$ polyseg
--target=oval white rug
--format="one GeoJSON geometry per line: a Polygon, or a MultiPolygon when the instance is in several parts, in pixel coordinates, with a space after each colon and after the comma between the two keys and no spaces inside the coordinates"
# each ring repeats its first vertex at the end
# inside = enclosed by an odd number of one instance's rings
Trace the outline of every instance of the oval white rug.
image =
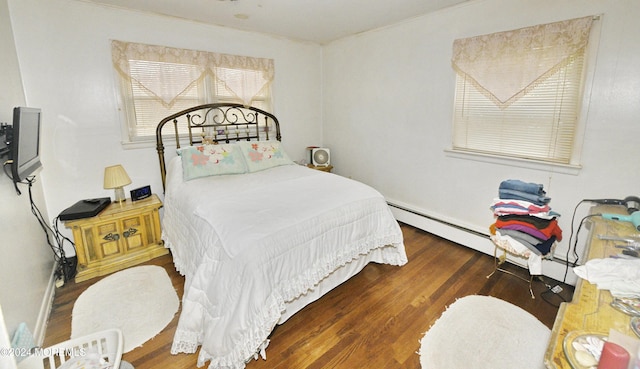
{"type": "Polygon", "coordinates": [[[124,339],[124,352],[128,352],[142,345],[162,331],[172,320],[179,307],[179,299],[166,272],[162,267],[150,265],[130,268],[108,276],[91,286],[79,296],[74,305],[72,315],[72,329],[71,338],[75,338],[106,329],[118,328],[122,331],[124,339]]]}
{"type": "Polygon", "coordinates": [[[552,331],[534,316],[517,306],[494,297],[475,295],[471,295],[459,299],[449,306],[421,340],[420,359],[422,369],[539,369],[544,368],[544,354],[552,331]]]}

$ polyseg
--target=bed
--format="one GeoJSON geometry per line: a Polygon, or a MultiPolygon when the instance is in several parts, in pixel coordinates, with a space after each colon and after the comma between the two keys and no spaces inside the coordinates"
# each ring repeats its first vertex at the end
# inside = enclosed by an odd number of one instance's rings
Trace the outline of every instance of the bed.
{"type": "Polygon", "coordinates": [[[247,362],[265,355],[271,331],[301,309],[356,274],[371,262],[401,266],[407,262],[401,230],[382,195],[371,187],[350,179],[294,163],[281,146],[280,123],[274,115],[256,108],[233,104],[208,104],[190,108],[163,119],[158,125],[156,133],[161,175],[164,188],[163,241],[171,251],[176,269],[185,277],[182,307],[171,350],[171,354],[199,352],[197,363],[199,368],[209,362],[209,368],[244,368],[247,362]],[[165,151],[165,139],[176,147],[177,156],[165,151]]]}

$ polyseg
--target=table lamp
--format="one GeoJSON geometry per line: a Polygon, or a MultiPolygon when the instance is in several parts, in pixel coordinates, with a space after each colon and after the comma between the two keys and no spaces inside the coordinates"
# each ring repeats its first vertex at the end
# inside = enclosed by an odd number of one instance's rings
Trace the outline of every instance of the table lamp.
{"type": "Polygon", "coordinates": [[[104,177],[104,189],[114,189],[115,193],[115,197],[114,202],[121,202],[125,200],[125,195],[123,187],[131,183],[131,180],[122,166],[118,164],[119,165],[110,166],[105,168],[104,177]]]}

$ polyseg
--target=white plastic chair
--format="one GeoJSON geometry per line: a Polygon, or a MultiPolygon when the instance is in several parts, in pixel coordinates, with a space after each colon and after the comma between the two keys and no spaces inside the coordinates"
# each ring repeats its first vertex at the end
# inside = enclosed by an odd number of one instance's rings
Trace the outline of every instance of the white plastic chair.
{"type": "Polygon", "coordinates": [[[18,369],[73,369],[82,367],[94,369],[119,369],[123,352],[123,339],[122,332],[117,328],[98,332],[78,338],[68,340],[46,348],[38,348],[34,349],[34,354],[21,361],[18,365],[18,369]]]}

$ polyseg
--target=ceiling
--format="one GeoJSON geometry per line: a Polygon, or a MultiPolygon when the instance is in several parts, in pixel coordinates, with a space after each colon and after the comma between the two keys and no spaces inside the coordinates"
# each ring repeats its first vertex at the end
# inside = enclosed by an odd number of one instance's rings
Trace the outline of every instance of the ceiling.
{"type": "Polygon", "coordinates": [[[182,18],[216,25],[269,34],[300,40],[312,41],[323,44],[347,36],[382,27],[431,12],[465,2],[470,0],[83,0],[89,2],[182,18]]]}

